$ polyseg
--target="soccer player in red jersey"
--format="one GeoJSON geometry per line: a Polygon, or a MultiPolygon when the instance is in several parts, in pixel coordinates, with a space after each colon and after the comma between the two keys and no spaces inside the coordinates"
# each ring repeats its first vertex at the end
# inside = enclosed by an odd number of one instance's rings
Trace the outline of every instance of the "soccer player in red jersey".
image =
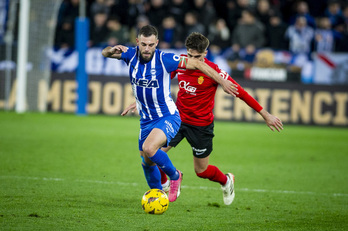
{"type": "MultiPolygon", "coordinates": [[[[214,135],[213,131],[214,127],[214,117],[213,112],[215,95],[218,85],[215,81],[207,76],[199,70],[184,70],[178,69],[172,73],[172,78],[178,75],[179,90],[176,104],[179,111],[182,122],[179,130],[175,137],[171,140],[167,148],[162,148],[163,151],[167,152],[173,147],[177,146],[183,138],[186,138],[192,148],[194,157],[194,169],[198,177],[208,179],[212,181],[220,183],[223,191],[223,199],[225,204],[229,205],[233,202],[235,194],[234,187],[234,175],[230,173],[225,174],[220,171],[218,167],[209,164],[209,156],[212,151],[212,142],[214,135]]],[[[204,62],[214,69],[224,78],[229,80],[237,85],[238,92],[237,97],[241,99],[262,116],[269,128],[273,131],[276,129],[279,133],[283,128],[281,120],[275,116],[269,113],[233,79],[225,72],[220,69],[217,65],[205,58],[209,44],[209,40],[201,34],[194,32],[187,37],[185,44],[187,51],[187,56],[204,62]]],[[[161,171],[161,181],[164,190],[169,187],[169,182],[165,174],[161,171]]],[[[125,115],[130,110],[134,110],[131,104],[121,115],[125,115]]]]}

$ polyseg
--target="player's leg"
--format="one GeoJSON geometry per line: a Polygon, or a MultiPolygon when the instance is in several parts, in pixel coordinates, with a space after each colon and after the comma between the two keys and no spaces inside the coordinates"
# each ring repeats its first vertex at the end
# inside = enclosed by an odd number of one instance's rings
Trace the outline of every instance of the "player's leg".
{"type": "Polygon", "coordinates": [[[209,156],[202,158],[197,158],[195,155],[194,158],[194,168],[197,176],[204,179],[208,179],[211,181],[221,183],[219,184],[224,185],[227,183],[228,179],[228,178],[225,174],[221,172],[219,168],[213,165],[209,165],[209,156]]]}
{"type": "MultiPolygon", "coordinates": [[[[162,190],[167,193],[169,192],[170,186],[170,181],[165,173],[166,172],[164,172],[157,166],[160,172],[161,176],[161,180],[162,190]]],[[[165,148],[162,147],[161,150],[167,153],[168,153],[168,152],[171,148],[171,146],[169,146],[165,148]]]]}
{"type": "Polygon", "coordinates": [[[172,147],[173,146],[169,146],[167,147],[163,147],[160,149],[167,153],[169,152],[169,151],[172,147]]]}
{"type": "MultiPolygon", "coordinates": [[[[154,156],[158,149],[166,143],[166,137],[160,129],[154,129],[157,123],[153,122],[154,123],[149,123],[141,124],[141,127],[139,137],[139,146],[140,154],[142,158],[142,166],[146,180],[150,188],[157,188],[162,189],[161,182],[161,174],[155,162],[150,159],[151,156],[154,156]]],[[[173,172],[176,173],[176,169],[174,169],[173,172]]]]}
{"type": "MultiPolygon", "coordinates": [[[[169,152],[169,151],[172,147],[176,147],[181,141],[184,137],[183,130],[184,129],[181,125],[179,130],[173,139],[170,140],[168,147],[163,147],[160,149],[167,153],[169,152]]],[[[167,193],[168,191],[169,193],[170,186],[170,182],[168,179],[166,174],[159,168],[161,175],[161,182],[163,190],[167,193]]]]}
{"type": "Polygon", "coordinates": [[[222,173],[220,169],[213,165],[209,165],[209,156],[213,149],[213,139],[214,135],[213,132],[214,124],[202,127],[194,126],[189,126],[186,130],[185,136],[192,147],[194,159],[194,168],[197,176],[201,178],[220,183],[222,188],[223,192],[224,203],[227,205],[231,204],[234,198],[234,177],[231,173],[226,174],[222,173]]]}
{"type": "Polygon", "coordinates": [[[172,202],[176,200],[180,193],[182,177],[182,173],[175,168],[168,156],[165,152],[159,148],[163,146],[166,147],[170,141],[176,134],[180,127],[180,123],[181,123],[179,114],[177,114],[163,118],[155,123],[156,124],[146,139],[143,145],[143,150],[152,162],[156,163],[158,167],[162,169],[170,178],[170,188],[168,196],[170,202],[172,202]]]}
{"type": "MultiPolygon", "coordinates": [[[[142,145],[142,150],[144,150],[140,152],[142,159],[142,165],[145,177],[148,184],[150,188],[156,188],[163,189],[161,182],[161,173],[158,167],[159,165],[166,169],[166,173],[170,176],[172,180],[179,180],[180,174],[173,165],[169,158],[165,152],[160,150],[158,147],[162,146],[166,141],[166,137],[162,130],[155,128],[150,133],[142,145]]],[[[173,202],[177,197],[178,192],[175,192],[175,199],[172,199],[173,202]]]]}
{"type": "Polygon", "coordinates": [[[192,148],[193,153],[194,167],[195,172],[198,177],[208,179],[212,181],[220,183],[222,185],[226,184],[227,180],[227,176],[220,171],[217,167],[209,164],[209,156],[213,149],[214,125],[213,123],[207,126],[196,126],[185,124],[181,125],[186,127],[184,131],[185,136],[192,148]]]}
{"type": "Polygon", "coordinates": [[[159,148],[166,144],[167,139],[165,134],[161,129],[155,128],[154,128],[146,139],[143,145],[143,150],[145,154],[150,160],[158,165],[158,167],[162,169],[170,178],[175,180],[179,178],[179,175],[176,170],[170,159],[166,153],[159,148]]]}
{"type": "Polygon", "coordinates": [[[161,182],[161,178],[160,173],[155,163],[149,159],[148,155],[143,151],[143,145],[153,128],[153,124],[152,123],[148,123],[146,124],[142,124],[141,127],[139,137],[139,147],[140,155],[142,159],[142,165],[141,163],[144,172],[145,178],[150,188],[155,188],[162,189],[161,182]]]}
{"type": "MultiPolygon", "coordinates": [[[[156,144],[161,144],[158,142],[163,140],[163,137],[166,137],[165,133],[161,130],[155,127],[151,132],[149,136],[145,141],[143,147],[144,152],[146,153],[151,161],[157,164],[158,167],[169,176],[170,180],[170,186],[168,196],[169,201],[171,202],[175,201],[180,194],[182,177],[182,173],[175,168],[168,156],[165,152],[158,148],[156,152],[155,148],[154,148],[156,144]]],[[[163,141],[161,145],[163,146],[163,141]]]]}
{"type": "Polygon", "coordinates": [[[161,174],[156,164],[151,161],[145,154],[143,151],[140,151],[140,153],[142,160],[142,167],[144,172],[145,178],[148,184],[151,189],[155,188],[162,189],[161,182],[161,174]]]}
{"type": "Polygon", "coordinates": [[[204,158],[198,158],[194,156],[194,165],[195,171],[198,177],[203,178],[209,179],[211,181],[217,182],[221,184],[221,186],[223,193],[223,198],[224,202],[226,205],[230,205],[233,201],[235,196],[234,187],[234,175],[230,173],[225,174],[221,172],[219,168],[213,165],[208,164],[209,160],[209,156],[208,156],[204,158]]]}

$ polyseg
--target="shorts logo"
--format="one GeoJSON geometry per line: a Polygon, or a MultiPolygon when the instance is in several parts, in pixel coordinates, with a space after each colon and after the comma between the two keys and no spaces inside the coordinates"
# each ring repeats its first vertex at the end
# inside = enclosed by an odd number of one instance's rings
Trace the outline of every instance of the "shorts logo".
{"type": "Polygon", "coordinates": [[[164,121],[166,125],[166,129],[167,133],[171,132],[172,134],[174,131],[172,124],[168,121],[166,120],[164,121]]]}
{"type": "Polygon", "coordinates": [[[201,75],[198,79],[198,84],[202,84],[204,81],[204,77],[202,76],[201,75]]]}
{"type": "Polygon", "coordinates": [[[207,150],[206,148],[204,149],[197,149],[194,147],[192,147],[193,151],[197,154],[195,155],[200,155],[204,154],[207,150]]]}

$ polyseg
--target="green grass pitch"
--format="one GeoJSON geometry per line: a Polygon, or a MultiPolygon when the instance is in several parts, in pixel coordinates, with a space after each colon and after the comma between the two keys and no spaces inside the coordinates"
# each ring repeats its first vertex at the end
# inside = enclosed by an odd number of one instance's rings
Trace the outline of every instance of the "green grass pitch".
{"type": "Polygon", "coordinates": [[[184,172],[182,193],[176,202],[170,203],[168,211],[162,215],[146,215],[141,208],[141,197],[148,188],[144,178],[137,146],[137,140],[139,129],[139,117],[115,117],[98,115],[82,116],[49,113],[45,114],[33,113],[22,114],[0,111],[0,230],[348,230],[348,128],[340,128],[285,125],[281,133],[270,131],[265,124],[253,123],[215,122],[214,152],[210,157],[210,163],[216,165],[224,172],[233,172],[236,177],[236,198],[232,205],[224,206],[222,199],[222,192],[218,184],[198,178],[193,171],[192,154],[190,147],[185,140],[169,154],[175,166],[184,172]]]}

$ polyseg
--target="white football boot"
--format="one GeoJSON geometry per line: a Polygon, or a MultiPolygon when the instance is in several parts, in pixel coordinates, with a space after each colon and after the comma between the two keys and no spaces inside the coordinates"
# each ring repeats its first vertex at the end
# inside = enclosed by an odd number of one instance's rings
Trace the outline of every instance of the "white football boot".
{"type": "Polygon", "coordinates": [[[166,183],[162,184],[162,190],[167,194],[168,194],[170,187],[170,180],[167,180],[166,183]]]}
{"type": "Polygon", "coordinates": [[[235,196],[234,185],[234,175],[230,173],[227,173],[226,175],[228,179],[228,180],[226,184],[227,185],[221,186],[221,188],[223,191],[223,196],[224,204],[226,205],[230,205],[233,201],[235,196]]]}

